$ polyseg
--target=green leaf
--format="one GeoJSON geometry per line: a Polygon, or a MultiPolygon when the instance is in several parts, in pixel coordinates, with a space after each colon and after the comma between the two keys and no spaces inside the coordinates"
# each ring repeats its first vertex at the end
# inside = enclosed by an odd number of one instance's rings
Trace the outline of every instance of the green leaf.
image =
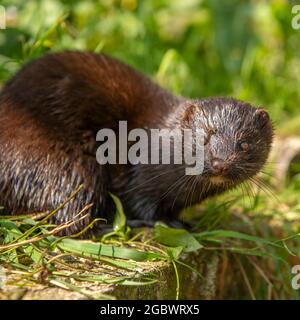
{"type": "Polygon", "coordinates": [[[14,240],[19,236],[23,234],[21,232],[15,223],[9,220],[0,219],[0,235],[3,235],[3,242],[1,243],[0,244],[8,244],[14,240]]]}
{"type": "Polygon", "coordinates": [[[126,228],[126,216],[125,216],[122,204],[119,198],[111,193],[109,193],[113,200],[116,206],[116,214],[113,225],[115,233],[116,232],[124,232],[126,228]]]}
{"type": "Polygon", "coordinates": [[[24,251],[36,264],[40,263],[41,260],[43,255],[42,254],[42,253],[37,250],[36,249],[33,245],[24,245],[23,247],[24,251]]]}
{"type": "Polygon", "coordinates": [[[192,234],[185,230],[184,229],[180,229],[170,228],[160,224],[156,224],[154,230],[154,238],[159,242],[162,244],[172,247],[183,247],[185,252],[189,252],[196,251],[202,248],[203,247],[199,242],[192,234]]]}
{"type": "Polygon", "coordinates": [[[214,231],[210,231],[199,233],[193,233],[193,236],[199,240],[215,240],[221,238],[232,238],[250,241],[270,245],[281,248],[283,246],[273,241],[268,240],[243,233],[235,231],[223,230],[216,230],[214,231]]]}
{"type": "Polygon", "coordinates": [[[182,247],[167,247],[166,250],[167,255],[169,256],[172,261],[174,261],[178,259],[181,254],[184,250],[184,247],[180,246],[182,247]]]}
{"type": "Polygon", "coordinates": [[[134,249],[129,248],[117,247],[109,245],[105,245],[101,243],[96,243],[91,241],[81,240],[77,240],[65,238],[61,240],[57,243],[57,247],[65,251],[72,252],[86,256],[98,257],[105,256],[114,258],[127,259],[137,261],[141,261],[166,258],[161,255],[153,252],[145,252],[134,249]]]}

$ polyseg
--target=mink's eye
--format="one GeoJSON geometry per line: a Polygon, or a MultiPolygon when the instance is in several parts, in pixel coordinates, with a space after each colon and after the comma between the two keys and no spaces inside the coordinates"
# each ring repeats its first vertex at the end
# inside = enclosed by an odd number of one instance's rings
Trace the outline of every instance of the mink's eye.
{"type": "Polygon", "coordinates": [[[242,141],[238,143],[238,146],[239,150],[243,151],[244,152],[248,152],[251,148],[251,144],[250,144],[245,141],[242,141]]]}

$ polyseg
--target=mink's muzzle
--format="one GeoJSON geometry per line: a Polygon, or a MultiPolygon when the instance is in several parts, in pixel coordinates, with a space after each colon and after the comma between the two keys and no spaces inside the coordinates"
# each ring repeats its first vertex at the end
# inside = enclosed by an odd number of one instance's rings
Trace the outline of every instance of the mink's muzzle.
{"type": "Polygon", "coordinates": [[[227,162],[221,159],[215,158],[211,160],[211,168],[214,175],[219,176],[226,175],[227,171],[228,173],[229,166],[227,162]]]}

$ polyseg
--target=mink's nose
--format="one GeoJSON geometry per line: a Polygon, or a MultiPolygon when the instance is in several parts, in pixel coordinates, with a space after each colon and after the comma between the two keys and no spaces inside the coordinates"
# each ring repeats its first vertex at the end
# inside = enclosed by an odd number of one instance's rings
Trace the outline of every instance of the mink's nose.
{"type": "Polygon", "coordinates": [[[216,158],[212,160],[211,165],[213,173],[217,175],[223,174],[227,172],[228,171],[228,167],[224,161],[216,158]]]}

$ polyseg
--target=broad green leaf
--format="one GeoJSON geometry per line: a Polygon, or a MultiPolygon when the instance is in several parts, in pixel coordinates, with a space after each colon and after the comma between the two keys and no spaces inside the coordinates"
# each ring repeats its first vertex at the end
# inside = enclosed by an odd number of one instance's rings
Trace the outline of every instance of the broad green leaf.
{"type": "Polygon", "coordinates": [[[162,244],[173,247],[183,247],[185,252],[189,252],[196,251],[202,248],[203,247],[199,242],[192,234],[187,231],[183,229],[180,229],[170,228],[160,224],[156,224],[154,230],[154,237],[156,240],[162,244]]]}

